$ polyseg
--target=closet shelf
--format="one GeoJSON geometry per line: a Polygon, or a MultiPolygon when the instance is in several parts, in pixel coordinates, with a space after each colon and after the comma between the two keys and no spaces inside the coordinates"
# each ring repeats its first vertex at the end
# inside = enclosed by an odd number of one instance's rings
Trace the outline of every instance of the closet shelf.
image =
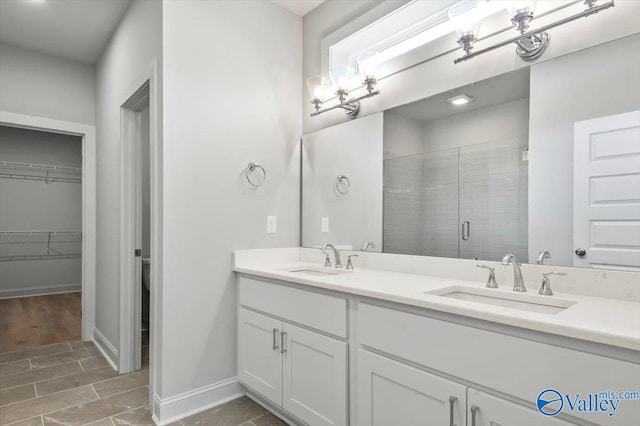
{"type": "Polygon", "coordinates": [[[4,161],[0,161],[0,178],[22,179],[29,180],[37,180],[44,181],[48,184],[53,182],[82,183],[82,168],[49,165],[30,163],[24,163],[4,161]]]}
{"type": "Polygon", "coordinates": [[[0,261],[33,260],[67,259],[80,258],[82,250],[82,233],[79,231],[0,231],[0,261]]]}

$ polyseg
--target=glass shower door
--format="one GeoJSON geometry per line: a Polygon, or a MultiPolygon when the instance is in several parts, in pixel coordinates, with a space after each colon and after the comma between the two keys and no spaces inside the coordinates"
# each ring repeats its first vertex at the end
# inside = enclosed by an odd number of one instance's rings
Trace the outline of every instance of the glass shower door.
{"type": "Polygon", "coordinates": [[[459,202],[460,228],[461,232],[459,258],[476,258],[482,260],[501,260],[506,253],[515,254],[521,262],[528,262],[528,162],[526,158],[527,140],[515,138],[461,147],[459,163],[459,202]]]}

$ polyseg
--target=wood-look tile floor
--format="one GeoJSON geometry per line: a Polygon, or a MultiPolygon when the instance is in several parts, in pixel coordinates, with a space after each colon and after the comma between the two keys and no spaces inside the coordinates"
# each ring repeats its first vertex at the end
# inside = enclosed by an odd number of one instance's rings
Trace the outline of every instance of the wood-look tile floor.
{"type": "Polygon", "coordinates": [[[73,292],[53,295],[0,299],[0,353],[20,350],[63,342],[73,341],[81,339],[81,292],[73,292]]]}
{"type": "MultiPolygon", "coordinates": [[[[22,351],[0,354],[0,425],[25,426],[74,425],[111,426],[140,425],[154,425],[149,411],[148,366],[148,346],[143,346],[143,370],[120,376],[112,369],[93,344],[89,342],[76,341],[56,344],[22,351]]],[[[223,426],[282,426],[286,424],[248,398],[243,397],[174,423],[174,426],[191,426],[200,425],[223,426]]]]}

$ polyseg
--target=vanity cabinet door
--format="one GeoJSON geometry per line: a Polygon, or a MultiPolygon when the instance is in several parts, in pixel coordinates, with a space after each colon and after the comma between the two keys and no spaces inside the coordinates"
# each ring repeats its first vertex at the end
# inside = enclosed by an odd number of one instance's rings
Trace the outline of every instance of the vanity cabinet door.
{"type": "Polygon", "coordinates": [[[285,323],[284,322],[283,357],[283,408],[298,418],[311,426],[322,425],[347,425],[347,368],[348,362],[347,343],[285,323]]]}
{"type": "Polygon", "coordinates": [[[467,410],[468,426],[495,426],[499,425],[512,426],[576,426],[576,424],[553,417],[544,416],[536,410],[487,394],[469,387],[468,392],[467,410]],[[472,411],[473,407],[478,407],[475,410],[475,417],[472,411]]]}
{"type": "Polygon", "coordinates": [[[440,426],[453,424],[459,426],[465,426],[466,387],[460,384],[426,372],[388,358],[375,354],[360,348],[357,355],[357,392],[356,421],[359,426],[440,426]]]}
{"type": "Polygon", "coordinates": [[[282,405],[282,355],[280,351],[282,322],[240,307],[238,321],[238,375],[240,382],[259,393],[277,405],[282,405]]]}

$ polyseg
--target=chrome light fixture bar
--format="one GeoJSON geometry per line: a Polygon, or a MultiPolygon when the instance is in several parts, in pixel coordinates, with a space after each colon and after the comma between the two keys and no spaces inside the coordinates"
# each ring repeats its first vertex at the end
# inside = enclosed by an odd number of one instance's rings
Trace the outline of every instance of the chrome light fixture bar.
{"type": "Polygon", "coordinates": [[[335,93],[339,98],[340,103],[333,106],[321,109],[320,106],[322,103],[318,103],[316,98],[312,102],[315,106],[316,110],[309,115],[314,116],[339,108],[344,109],[348,117],[352,119],[357,117],[360,109],[360,101],[374,96],[380,94],[380,90],[373,90],[373,86],[365,81],[364,84],[368,85],[367,86],[368,93],[358,97],[345,100],[345,95],[349,95],[346,90],[340,90],[335,93]]]}
{"type": "Polygon", "coordinates": [[[316,116],[329,111],[340,108],[344,110],[347,116],[351,119],[357,118],[360,108],[360,101],[380,94],[380,90],[375,90],[375,86],[377,82],[375,75],[377,63],[375,57],[378,52],[367,51],[358,55],[357,60],[358,74],[355,68],[348,65],[337,67],[332,71],[332,79],[336,89],[335,94],[340,102],[330,107],[321,108],[325,100],[332,91],[330,81],[328,78],[321,76],[312,77],[307,80],[308,87],[312,98],[311,102],[316,110],[309,115],[316,116]],[[347,87],[351,86],[357,74],[363,77],[362,84],[366,87],[367,93],[361,96],[353,98],[348,98],[349,94],[347,87]]]}
{"type": "Polygon", "coordinates": [[[526,61],[531,61],[537,59],[543,54],[547,47],[550,39],[546,31],[573,21],[592,15],[615,6],[613,0],[598,6],[595,5],[597,0],[585,0],[584,3],[588,8],[581,12],[534,30],[527,31],[529,22],[533,19],[533,14],[531,10],[517,10],[511,21],[521,33],[519,35],[484,49],[472,52],[475,34],[472,41],[459,39],[458,42],[464,49],[467,54],[454,60],[455,65],[462,62],[513,43],[517,45],[516,52],[520,58],[526,61]]]}

